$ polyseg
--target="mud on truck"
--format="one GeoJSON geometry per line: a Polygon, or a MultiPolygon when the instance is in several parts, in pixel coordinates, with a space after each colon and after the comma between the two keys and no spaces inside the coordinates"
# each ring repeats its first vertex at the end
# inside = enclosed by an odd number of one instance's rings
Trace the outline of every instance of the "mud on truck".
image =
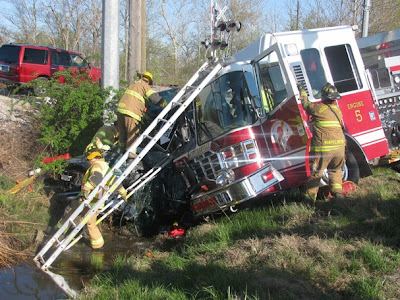
{"type": "MultiPolygon", "coordinates": [[[[308,93],[310,101],[321,101],[321,87],[327,82],[334,84],[343,98],[337,104],[342,112],[347,143],[346,154],[346,163],[343,169],[343,180],[358,183],[359,178],[372,175],[370,165],[390,154],[389,143],[382,124],[386,121],[386,115],[379,112],[375,92],[363,62],[355,37],[354,28],[346,26],[267,34],[233,56],[219,61],[223,66],[212,79],[198,94],[143,161],[143,173],[163,156],[171,155],[171,162],[151,181],[132,196],[133,200],[128,202],[125,209],[136,213],[130,220],[142,222],[153,228],[163,217],[180,220],[186,216],[199,217],[235,208],[236,204],[305,185],[310,174],[309,149],[312,133],[310,118],[301,105],[298,86],[302,85],[308,93]]],[[[321,185],[327,184],[328,180],[326,174],[321,181],[321,185]]]]}

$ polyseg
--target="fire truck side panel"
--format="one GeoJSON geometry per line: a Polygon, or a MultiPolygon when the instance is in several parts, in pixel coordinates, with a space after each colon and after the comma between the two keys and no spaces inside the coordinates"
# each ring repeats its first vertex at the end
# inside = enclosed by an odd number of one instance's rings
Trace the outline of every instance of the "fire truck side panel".
{"type": "Polygon", "coordinates": [[[388,147],[387,140],[383,131],[376,107],[375,107],[370,91],[364,91],[360,93],[344,95],[341,100],[337,101],[337,104],[341,109],[345,123],[346,132],[354,138],[361,145],[368,160],[374,159],[374,158],[386,155],[388,147]]]}

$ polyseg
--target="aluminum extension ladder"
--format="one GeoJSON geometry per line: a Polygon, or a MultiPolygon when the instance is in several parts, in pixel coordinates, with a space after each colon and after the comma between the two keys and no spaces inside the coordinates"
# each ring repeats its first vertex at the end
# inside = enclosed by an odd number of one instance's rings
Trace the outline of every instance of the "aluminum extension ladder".
{"type": "MultiPolygon", "coordinates": [[[[70,248],[81,236],[76,237],[80,232],[88,221],[107,200],[114,191],[132,171],[163,135],[174,123],[178,118],[193,101],[200,92],[216,75],[221,70],[222,66],[218,61],[213,67],[212,62],[206,62],[201,67],[163,110],[130,147],[127,151],[117,162],[106,175],[101,182],[78,207],[69,218],[39,252],[34,258],[35,264],[44,271],[50,273],[49,268],[56,258],[65,250],[70,248]],[[130,154],[145,141],[147,141],[146,145],[116,180],[112,187],[108,189],[105,184],[113,176],[114,170],[119,169],[128,159],[130,154]],[[89,204],[101,188],[105,192],[92,208],[89,204]],[[79,216],[85,208],[89,209],[80,222],[77,222],[79,216]],[[167,119],[167,114],[176,106],[180,107],[167,119]],[[159,124],[162,124],[154,136],[150,135],[159,124]],[[72,230],[64,236],[65,232],[71,227],[72,230]]],[[[174,157],[167,157],[162,160],[154,167],[138,179],[127,189],[130,195],[156,176],[156,174],[174,157]]],[[[124,202],[121,200],[109,210],[98,222],[103,219],[124,202]]],[[[60,287],[70,294],[71,291],[66,290],[64,282],[59,282],[60,287]]]]}

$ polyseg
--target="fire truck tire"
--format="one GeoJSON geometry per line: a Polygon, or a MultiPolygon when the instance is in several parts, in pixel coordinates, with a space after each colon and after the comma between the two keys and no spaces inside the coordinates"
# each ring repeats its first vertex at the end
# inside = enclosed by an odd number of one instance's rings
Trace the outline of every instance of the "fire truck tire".
{"type": "Polygon", "coordinates": [[[344,168],[344,176],[343,181],[350,181],[356,184],[358,184],[360,177],[360,172],[358,164],[355,157],[352,152],[348,151],[346,151],[346,162],[344,168]],[[347,168],[347,173],[346,171],[347,168]]]}
{"type": "Polygon", "coordinates": [[[234,213],[238,212],[238,208],[237,207],[233,205],[234,206],[230,206],[229,208],[232,213],[234,213]]]}

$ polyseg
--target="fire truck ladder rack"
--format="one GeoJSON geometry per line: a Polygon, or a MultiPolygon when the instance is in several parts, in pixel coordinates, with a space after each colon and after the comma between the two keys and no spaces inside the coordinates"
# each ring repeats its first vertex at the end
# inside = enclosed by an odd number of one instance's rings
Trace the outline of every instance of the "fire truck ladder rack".
{"type": "MultiPolygon", "coordinates": [[[[107,200],[114,191],[132,171],[163,135],[174,123],[206,85],[212,80],[222,67],[220,63],[206,62],[193,76],[187,83],[130,147],[127,151],[117,162],[106,175],[101,182],[78,207],[33,259],[36,265],[45,272],[50,273],[49,268],[56,258],[66,249],[76,243],[76,237],[88,221],[99,209],[107,200]],[[129,156],[143,143],[145,146],[136,157],[128,164],[126,169],[122,173],[115,181],[112,187],[108,188],[106,184],[113,175],[115,169],[119,169],[123,164],[128,162],[129,156]],[[104,192],[94,205],[90,206],[92,200],[101,189],[104,192]],[[78,223],[79,216],[85,208],[89,210],[78,223]],[[159,128],[154,136],[151,136],[152,131],[160,124],[159,128]],[[175,107],[178,107],[170,117],[166,115],[175,107]],[[70,231],[67,230],[71,227],[70,231]]],[[[168,159],[161,161],[159,164],[133,183],[128,189],[131,194],[150,180],[168,163],[168,159]]],[[[65,286],[59,286],[65,290],[65,286]]]]}

